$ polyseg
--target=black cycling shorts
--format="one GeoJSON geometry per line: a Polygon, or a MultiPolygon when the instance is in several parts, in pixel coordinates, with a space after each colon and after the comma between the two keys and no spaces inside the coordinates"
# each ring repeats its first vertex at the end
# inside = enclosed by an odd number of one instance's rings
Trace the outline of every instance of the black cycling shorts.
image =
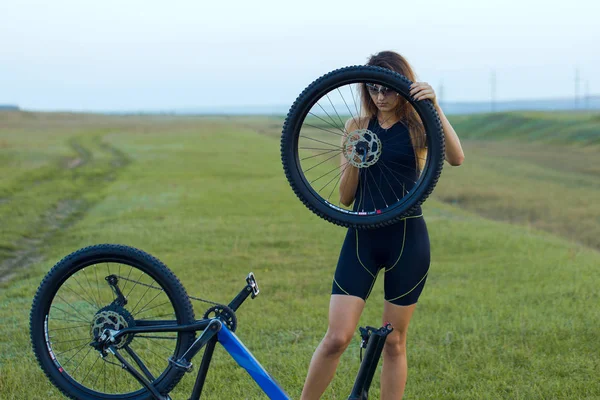
{"type": "Polygon", "coordinates": [[[426,224],[422,214],[409,217],[393,225],[382,228],[367,230],[349,229],[342,247],[332,286],[332,294],[353,295],[365,300],[369,297],[379,271],[384,270],[384,282],[385,300],[397,305],[410,305],[416,303],[424,287],[430,264],[430,244],[426,224]]]}

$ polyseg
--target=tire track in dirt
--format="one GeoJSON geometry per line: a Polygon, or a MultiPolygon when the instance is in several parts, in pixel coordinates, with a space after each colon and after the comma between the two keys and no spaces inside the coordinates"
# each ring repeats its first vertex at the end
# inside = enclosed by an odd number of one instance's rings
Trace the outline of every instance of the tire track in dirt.
{"type": "MultiPolygon", "coordinates": [[[[37,171],[31,171],[19,180],[13,187],[5,189],[4,193],[0,193],[0,206],[9,203],[20,194],[27,191],[45,181],[52,180],[56,177],[56,171],[50,168],[46,171],[39,172],[37,171]],[[27,179],[27,175],[35,173],[35,179],[31,180],[27,179]]],[[[78,154],[74,157],[63,157],[59,162],[62,169],[73,169],[81,167],[92,160],[93,154],[79,143],[77,139],[73,138],[69,140],[69,146],[78,154]]]]}
{"type": "MultiPolygon", "coordinates": [[[[16,275],[18,271],[23,270],[34,264],[43,260],[42,249],[52,237],[62,230],[67,228],[86,213],[99,199],[93,202],[84,200],[81,196],[85,191],[89,191],[92,186],[88,184],[92,179],[94,190],[99,191],[115,179],[118,172],[130,162],[129,158],[121,151],[98,137],[94,145],[98,150],[110,155],[109,166],[100,176],[96,173],[81,181],[73,196],[59,200],[51,207],[44,211],[40,222],[30,230],[31,236],[18,238],[12,246],[15,250],[9,251],[8,256],[0,257],[0,284],[8,281],[16,275]]],[[[81,169],[83,173],[87,165],[93,165],[94,155],[93,151],[85,147],[76,139],[72,139],[69,143],[78,156],[63,164],[63,172],[74,168],[81,169]]],[[[4,203],[10,202],[12,198],[3,198],[4,203]]],[[[25,185],[22,190],[28,190],[25,185]]]]}

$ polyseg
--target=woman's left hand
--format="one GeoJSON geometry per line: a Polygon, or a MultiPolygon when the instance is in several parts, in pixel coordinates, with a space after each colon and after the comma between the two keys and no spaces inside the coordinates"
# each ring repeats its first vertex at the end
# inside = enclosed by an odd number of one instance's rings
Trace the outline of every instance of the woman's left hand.
{"type": "Polygon", "coordinates": [[[436,95],[432,87],[428,83],[424,82],[416,82],[410,85],[410,96],[416,101],[425,100],[423,99],[428,99],[432,101],[434,105],[437,105],[437,100],[436,95]]]}

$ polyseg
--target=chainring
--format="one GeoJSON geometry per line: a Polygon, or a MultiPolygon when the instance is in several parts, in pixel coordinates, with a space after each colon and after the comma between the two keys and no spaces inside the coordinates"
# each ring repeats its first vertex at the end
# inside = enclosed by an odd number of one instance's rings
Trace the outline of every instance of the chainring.
{"type": "Polygon", "coordinates": [[[234,310],[227,306],[223,305],[217,305],[208,309],[205,313],[203,317],[204,319],[217,318],[223,323],[227,326],[227,328],[233,332],[237,329],[237,318],[235,314],[234,310]],[[211,313],[214,313],[214,316],[211,316],[211,313]]]}

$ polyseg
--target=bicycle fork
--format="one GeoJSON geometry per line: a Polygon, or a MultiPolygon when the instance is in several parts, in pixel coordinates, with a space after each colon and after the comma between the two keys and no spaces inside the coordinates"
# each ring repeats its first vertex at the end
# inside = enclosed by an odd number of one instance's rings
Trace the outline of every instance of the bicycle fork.
{"type": "Polygon", "coordinates": [[[360,328],[362,339],[361,348],[366,348],[365,356],[362,360],[351,394],[347,400],[368,400],[368,392],[375,372],[387,337],[393,330],[392,326],[388,322],[385,326],[378,329],[372,327],[360,328]]]}

